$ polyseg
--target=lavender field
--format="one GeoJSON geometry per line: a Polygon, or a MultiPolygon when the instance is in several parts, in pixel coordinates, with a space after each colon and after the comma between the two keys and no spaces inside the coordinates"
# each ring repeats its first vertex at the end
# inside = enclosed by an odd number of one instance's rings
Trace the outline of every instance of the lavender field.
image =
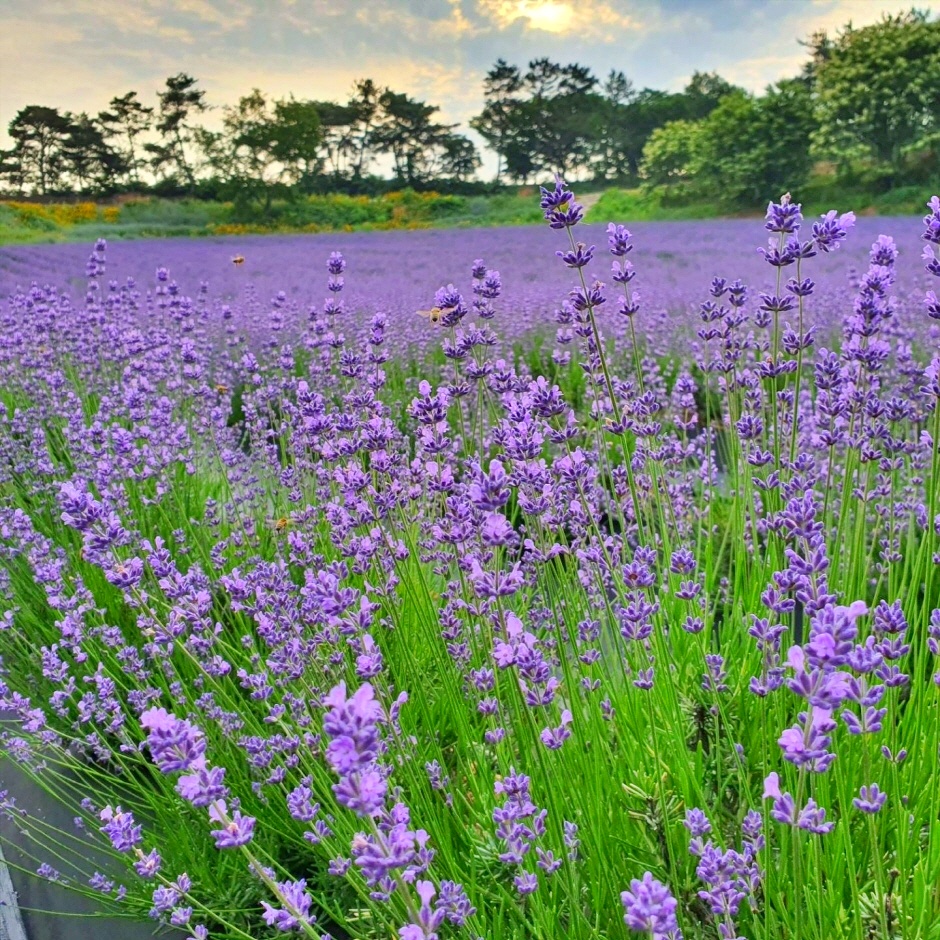
{"type": "Polygon", "coordinates": [[[173,926],[191,940],[295,936],[386,940],[611,938],[940,939],[940,304],[940,200],[931,199],[925,219],[856,219],[847,211],[807,220],[788,195],[769,206],[766,220],[591,226],[561,180],[541,192],[545,228],[121,243],[0,248],[0,706],[7,714],[2,751],[75,816],[68,832],[2,793],[0,836],[16,827],[33,846],[30,872],[93,898],[101,912],[173,926]]]}
{"type": "MultiPolygon", "coordinates": [[[[277,306],[279,319],[293,339],[308,320],[309,307],[322,305],[322,266],[331,252],[340,251],[350,264],[344,295],[343,331],[352,341],[365,339],[373,313],[388,315],[394,326],[386,342],[396,357],[417,356],[440,347],[440,339],[414,311],[432,306],[435,290],[446,283],[467,284],[472,261],[479,257],[502,275],[503,288],[498,340],[509,346],[535,332],[551,338],[556,328],[554,313],[566,298],[572,281],[564,266],[551,262],[559,240],[549,228],[518,228],[290,236],[117,242],[108,246],[107,280],[133,278],[142,296],[154,289],[156,268],[165,267],[184,295],[196,299],[204,282],[213,321],[218,322],[222,303],[231,306],[238,329],[257,344],[270,339],[270,311],[277,306]],[[233,266],[232,257],[245,257],[244,266],[233,266]]],[[[632,227],[637,245],[631,257],[641,275],[632,287],[642,296],[644,341],[650,353],[686,355],[697,342],[698,308],[715,273],[743,280],[753,290],[773,290],[774,276],[756,249],[763,243],[759,226],[752,220],[642,223],[632,227]]],[[[918,245],[920,227],[916,218],[859,218],[851,242],[834,255],[815,258],[813,275],[818,284],[812,314],[822,330],[839,332],[851,274],[867,270],[869,245],[881,234],[890,235],[902,247],[894,293],[912,328],[925,326],[921,303],[927,282],[918,245]]],[[[34,283],[52,285],[80,299],[84,294],[87,246],[66,244],[0,248],[0,297],[34,283]]],[[[589,243],[605,242],[603,225],[581,225],[578,238],[589,243]]],[[[605,335],[619,339],[627,333],[624,318],[606,317],[605,335]]],[[[587,269],[590,277],[609,278],[609,266],[601,259],[587,269]]]]}

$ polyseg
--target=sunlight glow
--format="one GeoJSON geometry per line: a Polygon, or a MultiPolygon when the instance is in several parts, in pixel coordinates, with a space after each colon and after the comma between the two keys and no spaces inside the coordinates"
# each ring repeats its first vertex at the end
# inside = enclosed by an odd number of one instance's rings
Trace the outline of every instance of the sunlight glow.
{"type": "Polygon", "coordinates": [[[569,4],[552,0],[538,0],[534,2],[527,0],[520,0],[517,4],[517,17],[527,19],[531,28],[551,33],[564,33],[571,25],[574,18],[574,11],[569,4]]]}

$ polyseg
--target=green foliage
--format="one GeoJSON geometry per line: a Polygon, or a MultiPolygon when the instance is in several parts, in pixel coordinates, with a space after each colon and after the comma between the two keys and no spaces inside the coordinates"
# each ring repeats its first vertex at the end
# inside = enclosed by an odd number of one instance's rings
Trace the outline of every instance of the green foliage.
{"type": "Polygon", "coordinates": [[[110,139],[118,138],[127,142],[126,148],[119,151],[124,165],[131,179],[139,183],[140,178],[139,171],[145,164],[138,154],[137,139],[149,129],[154,109],[144,105],[139,101],[136,91],[131,91],[122,96],[114,96],[109,105],[111,110],[99,113],[97,120],[106,138],[110,139]]]}
{"type": "Polygon", "coordinates": [[[814,127],[809,87],[803,81],[793,80],[773,85],[761,99],[739,91],[724,96],[706,119],[695,122],[685,121],[671,122],[653,132],[645,147],[641,174],[653,185],[681,183],[728,206],[754,205],[767,193],[801,186],[810,170],[809,137],[814,127]]]}
{"type": "Polygon", "coordinates": [[[623,72],[612,70],[602,85],[587,67],[575,63],[563,65],[544,58],[531,61],[526,72],[500,58],[484,80],[485,107],[470,123],[499,155],[498,178],[504,169],[511,178],[524,181],[535,175],[558,172],[564,175],[574,167],[590,166],[600,178],[636,178],[644,145],[655,130],[671,121],[694,121],[704,118],[734,87],[715,73],[695,73],[684,91],[676,94],[647,89],[638,92],[623,72]]]}
{"type": "Polygon", "coordinates": [[[877,161],[899,169],[903,150],[940,129],[940,20],[929,20],[929,14],[913,12],[884,17],[880,23],[860,29],[845,28],[829,46],[816,72],[817,112],[820,126],[815,142],[819,155],[843,161],[857,154],[868,154],[877,161]]]}
{"type": "Polygon", "coordinates": [[[396,178],[410,186],[431,179],[436,175],[454,175],[455,167],[462,176],[469,175],[480,163],[470,140],[452,134],[456,125],[443,125],[431,120],[440,107],[425,103],[386,89],[379,98],[379,120],[370,138],[377,153],[388,153],[393,159],[396,178]]]}
{"type": "Polygon", "coordinates": [[[653,131],[643,149],[643,160],[640,170],[641,175],[652,185],[659,185],[689,181],[699,168],[698,157],[701,151],[704,133],[703,122],[679,120],[669,122],[653,131]]]}
{"type": "Polygon", "coordinates": [[[15,143],[14,151],[9,155],[10,165],[8,172],[17,176],[21,186],[33,186],[41,195],[57,190],[65,170],[65,161],[63,151],[70,129],[69,117],[55,108],[31,105],[20,110],[9,125],[8,132],[15,143]]]}
{"type": "Polygon", "coordinates": [[[204,91],[197,88],[197,80],[185,72],[167,78],[165,90],[157,94],[159,104],[158,119],[154,129],[161,135],[161,143],[148,143],[144,148],[151,156],[150,164],[155,172],[166,177],[184,180],[191,191],[196,185],[195,173],[187,152],[189,144],[197,139],[191,120],[193,115],[202,113],[208,109],[204,91]]]}
{"type": "Polygon", "coordinates": [[[222,193],[233,200],[239,215],[268,215],[275,195],[286,192],[290,185],[302,182],[319,170],[321,163],[318,151],[323,136],[317,104],[292,99],[270,102],[260,90],[254,89],[251,94],[240,99],[236,106],[225,109],[222,133],[200,131],[197,137],[214,174],[222,183],[222,193]]]}
{"type": "Polygon", "coordinates": [[[768,90],[768,94],[758,100],[741,92],[725,97],[703,123],[703,132],[696,170],[698,178],[708,192],[731,204],[754,204],[766,194],[801,186],[810,168],[808,141],[812,126],[812,112],[808,89],[800,82],[787,82],[768,90]]]}
{"type": "Polygon", "coordinates": [[[484,92],[485,106],[481,113],[470,120],[470,126],[481,135],[498,157],[496,180],[499,181],[504,167],[503,163],[513,130],[512,116],[518,101],[517,96],[522,87],[522,80],[519,68],[508,63],[500,57],[484,79],[484,92]]]}
{"type": "Polygon", "coordinates": [[[62,240],[60,232],[54,221],[48,219],[38,220],[31,224],[26,223],[19,214],[8,204],[0,203],[0,245],[54,242],[62,240]]]}
{"type": "MultiPolygon", "coordinates": [[[[587,222],[602,223],[612,220],[624,222],[719,218],[731,214],[759,216],[766,207],[756,202],[736,210],[714,197],[688,187],[666,186],[645,187],[607,190],[587,214],[587,222]]],[[[922,215],[925,186],[920,184],[895,187],[881,193],[873,193],[868,186],[843,180],[831,175],[812,175],[800,189],[800,200],[807,216],[820,214],[834,207],[853,207],[860,215],[922,215]]],[[[925,184],[929,191],[940,189],[940,172],[925,184]]]]}

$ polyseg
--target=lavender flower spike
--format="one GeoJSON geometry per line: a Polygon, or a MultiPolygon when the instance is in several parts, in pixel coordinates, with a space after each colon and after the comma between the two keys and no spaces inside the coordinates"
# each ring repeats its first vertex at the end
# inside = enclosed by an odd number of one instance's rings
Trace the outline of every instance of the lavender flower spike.
{"type": "Polygon", "coordinates": [[[650,872],[646,872],[642,879],[632,879],[630,889],[621,893],[621,900],[625,909],[624,921],[631,930],[649,935],[652,940],[682,940],[682,933],[678,925],[676,914],[678,903],[666,886],[654,878],[650,872]]]}

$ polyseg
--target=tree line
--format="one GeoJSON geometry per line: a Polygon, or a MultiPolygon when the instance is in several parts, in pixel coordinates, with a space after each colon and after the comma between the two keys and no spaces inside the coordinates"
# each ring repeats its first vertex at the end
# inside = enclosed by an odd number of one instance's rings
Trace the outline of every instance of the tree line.
{"type": "MultiPolygon", "coordinates": [[[[886,186],[935,174],[940,143],[940,20],[914,9],[861,29],[843,28],[833,37],[820,31],[805,41],[807,61],[800,73],[753,95],[713,73],[695,73],[680,93],[636,87],[623,71],[614,69],[602,80],[587,66],[538,58],[521,67],[499,59],[484,77],[482,110],[468,122],[497,157],[496,184],[531,182],[554,172],[621,185],[644,183],[745,204],[781,188],[798,186],[821,160],[840,173],[863,171],[886,186]]],[[[150,106],[134,90],[115,97],[96,115],[72,113],[32,104],[18,111],[7,129],[14,145],[0,154],[0,183],[7,192],[47,196],[67,194],[103,195],[139,191],[229,199],[263,212],[279,197],[326,191],[374,192],[391,185],[450,190],[471,185],[481,165],[478,148],[457,126],[440,121],[440,108],[363,78],[344,103],[291,97],[275,100],[257,89],[222,110],[221,130],[210,130],[199,121],[210,108],[196,78],[184,73],[169,77],[150,106]],[[384,179],[376,170],[391,168],[384,179]]]]}

